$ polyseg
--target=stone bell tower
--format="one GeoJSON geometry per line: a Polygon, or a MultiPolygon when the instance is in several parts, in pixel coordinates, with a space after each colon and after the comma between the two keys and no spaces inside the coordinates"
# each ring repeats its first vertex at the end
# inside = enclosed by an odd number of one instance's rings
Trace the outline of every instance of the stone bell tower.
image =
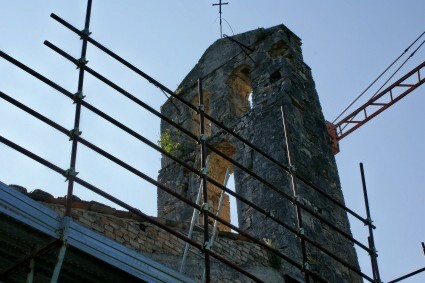
{"type": "MultiPolygon", "coordinates": [[[[285,26],[281,25],[266,29],[259,29],[219,40],[209,47],[196,65],[178,87],[176,93],[191,104],[198,105],[197,80],[203,77],[205,112],[210,115],[281,163],[288,165],[281,110],[285,111],[288,127],[288,136],[297,173],[318,186],[340,203],[344,202],[335,161],[327,135],[327,130],[310,68],[303,62],[300,39],[285,26]]],[[[234,174],[236,192],[289,225],[296,226],[295,206],[281,195],[217,154],[210,152],[208,158],[208,175],[220,183],[224,180],[226,167],[234,174]]],[[[207,123],[207,142],[287,194],[293,195],[289,174],[259,153],[213,124],[207,123]]],[[[298,262],[302,262],[299,240],[290,232],[244,203],[237,202],[239,227],[260,239],[269,240],[277,248],[298,262]]],[[[357,257],[352,243],[306,211],[302,211],[305,234],[353,266],[358,268],[357,257]]],[[[200,182],[198,177],[164,155],[158,180],[190,200],[195,201],[200,182]]],[[[331,202],[299,181],[299,199],[307,207],[348,234],[350,230],[347,214],[331,202]]],[[[199,146],[184,134],[179,132],[166,122],[161,123],[162,146],[167,146],[170,152],[195,168],[200,168],[199,146]]],[[[316,271],[330,282],[363,282],[357,275],[310,245],[307,250],[309,267],[316,271]]],[[[199,119],[196,113],[175,99],[167,101],[161,108],[162,113],[195,135],[199,136],[199,119]]],[[[175,198],[158,190],[158,216],[177,221],[190,221],[193,209],[175,198]]],[[[213,213],[217,208],[218,200],[221,190],[209,183],[209,197],[213,213]]],[[[304,281],[302,274],[288,263],[282,262],[282,270],[300,282],[304,281]]],[[[226,194],[220,217],[230,221],[230,209],[229,198],[226,194]]]]}

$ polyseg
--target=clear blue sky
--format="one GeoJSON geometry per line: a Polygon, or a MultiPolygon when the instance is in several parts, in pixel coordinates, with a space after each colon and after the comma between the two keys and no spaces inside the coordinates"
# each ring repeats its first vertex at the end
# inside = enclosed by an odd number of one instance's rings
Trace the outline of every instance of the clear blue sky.
{"type": "MultiPolygon", "coordinates": [[[[273,0],[263,1],[230,1],[230,5],[223,8],[225,18],[236,33],[283,23],[302,39],[305,62],[311,67],[325,116],[328,120],[332,120],[394,59],[425,29],[425,0],[293,1],[273,0]]],[[[425,97],[424,85],[393,107],[342,141],[341,152],[336,156],[343,189],[348,206],[364,215],[364,211],[358,163],[362,161],[365,165],[373,219],[378,228],[375,232],[382,278],[388,280],[425,266],[425,258],[419,243],[425,240],[425,127],[424,123],[425,97]]],[[[133,63],[173,90],[195,64],[205,49],[219,37],[218,11],[210,5],[215,1],[122,1],[94,0],[91,28],[94,38],[133,63]]],[[[50,18],[50,13],[54,12],[79,28],[83,27],[86,1],[12,1],[0,0],[0,49],[50,78],[71,92],[76,92],[77,72],[74,66],[43,45],[43,41],[47,39],[78,58],[81,44],[75,35],[50,18]]],[[[156,214],[156,189],[81,146],[77,160],[79,176],[152,215],[156,214]]],[[[70,145],[67,138],[3,101],[0,101],[0,134],[33,151],[65,169],[69,167],[70,145]]],[[[62,95],[0,58],[0,90],[35,109],[69,129],[73,126],[74,105],[62,95]]],[[[83,111],[81,128],[85,138],[102,147],[155,178],[160,167],[160,156],[87,111],[83,111]]],[[[100,83],[88,74],[85,84],[86,99],[155,142],[159,137],[159,120],[100,83]]],[[[23,185],[29,190],[40,188],[62,197],[66,192],[64,178],[0,144],[0,181],[23,185]]],[[[162,93],[89,45],[87,58],[91,67],[110,78],[157,109],[166,100],[162,93]]],[[[354,235],[366,244],[366,227],[351,220],[354,235]]],[[[400,73],[401,75],[425,60],[425,53],[422,49],[400,73]]],[[[78,185],[75,194],[85,199],[99,199],[78,185]]],[[[359,251],[359,258],[363,270],[369,271],[369,258],[359,251]]],[[[404,282],[425,282],[424,273],[404,282]]],[[[231,35],[232,31],[224,24],[224,33],[231,35]]]]}

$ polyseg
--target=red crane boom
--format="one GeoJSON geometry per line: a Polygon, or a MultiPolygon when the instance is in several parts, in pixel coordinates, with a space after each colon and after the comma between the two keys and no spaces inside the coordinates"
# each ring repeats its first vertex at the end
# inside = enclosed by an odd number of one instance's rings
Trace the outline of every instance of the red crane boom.
{"type": "Polygon", "coordinates": [[[425,69],[425,61],[381,92],[372,98],[356,110],[342,119],[338,122],[334,124],[327,121],[328,133],[331,141],[334,154],[339,153],[339,141],[360,127],[397,102],[417,88],[425,82],[425,78],[421,78],[421,70],[425,69]]]}

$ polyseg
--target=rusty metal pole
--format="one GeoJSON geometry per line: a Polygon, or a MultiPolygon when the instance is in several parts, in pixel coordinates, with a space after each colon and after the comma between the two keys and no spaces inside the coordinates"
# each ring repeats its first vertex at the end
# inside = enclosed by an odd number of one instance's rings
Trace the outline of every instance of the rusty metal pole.
{"type": "Polygon", "coordinates": [[[377,283],[381,282],[378,264],[377,259],[378,255],[376,250],[375,245],[373,233],[373,228],[371,216],[367,191],[364,170],[363,163],[360,163],[360,167],[362,182],[363,191],[366,211],[368,224],[367,224],[369,231],[369,235],[368,239],[370,252],[371,264],[372,264],[373,278],[377,283]]]}
{"type": "MultiPolygon", "coordinates": [[[[198,175],[202,175],[200,171],[190,166],[162,149],[154,143],[150,142],[145,138],[93,106],[83,100],[80,104],[89,110],[110,122],[141,141],[175,161],[190,171],[198,175]]],[[[140,177],[168,192],[170,194],[186,202],[186,201],[180,198],[180,195],[175,195],[172,191],[167,189],[134,168],[96,147],[80,137],[79,141],[93,150],[106,157],[140,177]]],[[[53,88],[69,98],[73,99],[73,94],[56,84],[52,81],[28,67],[1,51],[0,56],[53,88]]],[[[224,190],[231,195],[242,201],[288,230],[292,233],[297,234],[297,230],[278,219],[263,209],[220,184],[207,176],[207,181],[224,190]]],[[[13,99],[0,91],[0,97],[25,111],[33,116],[65,134],[69,134],[69,131],[38,113],[13,99]]],[[[364,278],[373,283],[373,279],[334,255],[328,250],[316,243],[311,239],[304,236],[304,240],[339,262],[364,278]]],[[[10,141],[0,136],[0,142],[7,145],[63,175],[66,171],[46,164],[45,160],[40,161],[39,157],[29,152],[10,141]]],[[[186,134],[191,138],[199,141],[198,137],[180,126],[167,117],[160,114],[135,99],[137,103],[139,103],[149,111],[186,134]]],[[[370,253],[370,249],[346,233],[336,227],[322,218],[317,218],[354,243],[370,253]]],[[[239,168],[257,178],[262,182],[277,192],[278,189],[245,167],[223,154],[224,158],[239,168]]],[[[301,270],[303,265],[299,265],[291,260],[281,253],[276,253],[281,257],[301,270]]],[[[215,214],[210,214],[211,217],[226,225],[225,221],[218,218],[215,214]]],[[[314,216],[318,215],[310,212],[301,202],[300,207],[314,216]]],[[[220,155],[219,151],[215,150],[213,146],[206,144],[210,150],[220,155]]],[[[293,197],[285,194],[285,198],[293,201],[293,197]]],[[[244,232],[236,227],[230,227],[240,233],[244,232]]],[[[195,208],[199,206],[190,202],[187,203],[195,208]]],[[[265,243],[257,240],[256,243],[260,245],[265,243]]],[[[317,277],[313,272],[309,272],[311,276],[317,277]]],[[[121,91],[130,96],[130,94],[121,89],[121,91]]],[[[302,178],[297,176],[298,180],[303,182],[302,178]]],[[[215,254],[210,253],[210,255],[217,258],[215,254]]],[[[231,266],[238,270],[237,266],[231,266]]],[[[285,192],[278,191],[283,194],[285,192]]]]}
{"type": "Polygon", "coordinates": [[[302,252],[303,264],[303,269],[305,277],[305,282],[308,283],[310,282],[308,261],[306,243],[304,237],[304,231],[302,217],[302,213],[301,209],[299,205],[299,199],[298,195],[297,184],[296,169],[292,161],[292,157],[289,140],[287,125],[286,121],[286,117],[282,105],[281,109],[283,125],[287,155],[288,162],[289,166],[292,186],[293,191],[294,203],[296,209],[298,237],[299,237],[302,252]]]}
{"type": "MultiPolygon", "coordinates": [[[[109,80],[90,68],[86,66],[86,71],[105,83],[125,96],[138,104],[156,116],[159,117],[184,133],[191,138],[197,141],[198,137],[189,131],[168,118],[162,115],[157,111],[109,80]]],[[[219,150],[207,143],[206,147],[223,158],[230,162],[257,179],[264,184],[285,198],[291,201],[293,198],[275,186],[233,159],[229,157],[219,150]]],[[[351,241],[352,241],[367,251],[369,251],[367,247],[352,237],[349,233],[345,232],[328,221],[321,216],[312,209],[301,203],[300,202],[300,207],[305,211],[312,215],[351,241]]],[[[213,118],[204,113],[204,117],[212,122],[254,149],[262,155],[289,173],[289,168],[288,168],[259,149],[250,145],[250,143],[213,118]]],[[[339,206],[341,206],[341,204],[325,193],[320,188],[316,187],[309,181],[301,176],[296,175],[298,180],[312,188],[316,188],[315,190],[334,203],[339,206]]],[[[45,44],[53,50],[76,64],[77,61],[69,55],[52,44],[46,41],[45,44]]],[[[351,210],[345,207],[346,211],[350,212],[354,216],[359,218],[362,222],[366,224],[366,220],[362,218],[351,210]]],[[[10,59],[12,63],[20,65],[18,62],[0,51],[0,56],[10,59]]],[[[199,112],[195,106],[194,109],[197,113],[199,112]]],[[[178,96],[172,96],[175,97],[182,99],[178,96]]]]}
{"type": "Polygon", "coordinates": [[[202,79],[198,78],[198,91],[199,103],[198,112],[200,119],[200,131],[201,153],[201,170],[203,189],[203,203],[202,208],[204,227],[204,245],[203,247],[205,263],[205,282],[208,283],[210,282],[210,257],[209,253],[210,249],[209,236],[209,226],[208,222],[209,218],[208,216],[209,208],[208,200],[207,177],[207,158],[206,145],[205,124],[205,120],[204,113],[205,109],[202,85],[202,79]]]}
{"type": "Polygon", "coordinates": [[[81,35],[82,43],[81,57],[79,60],[79,75],[77,92],[74,96],[74,100],[76,104],[74,127],[69,133],[70,138],[72,141],[72,145],[70,167],[66,172],[66,176],[68,181],[68,187],[66,199],[65,216],[70,216],[71,211],[73,190],[74,183],[74,179],[77,174],[75,169],[77,152],[78,142],[78,138],[81,134],[81,131],[79,130],[81,110],[81,102],[84,97],[83,93],[84,73],[84,66],[87,62],[86,58],[87,46],[88,38],[90,34],[89,29],[91,12],[92,0],[88,0],[86,14],[84,30],[82,32],[82,37],[81,35]]]}
{"type": "MultiPolygon", "coordinates": [[[[129,62],[101,44],[92,38],[88,38],[88,42],[92,43],[96,47],[142,77],[155,86],[191,109],[197,111],[196,107],[174,92],[129,62]]],[[[286,171],[288,171],[288,168],[256,146],[224,125],[224,124],[205,113],[205,117],[213,123],[224,130],[256,151],[286,171]]],[[[310,182],[308,179],[298,175],[298,180],[304,183],[322,195],[342,209],[346,211],[353,216],[364,223],[366,222],[360,215],[325,193],[323,189],[310,182]]],[[[79,30],[58,16],[52,13],[51,17],[58,22],[73,32],[79,35],[82,33],[79,30]]],[[[10,60],[7,55],[0,51],[0,56],[6,56],[5,60],[10,60]]],[[[160,117],[163,119],[168,119],[165,117],[160,117]]],[[[169,122],[174,123],[171,121],[167,121],[169,122]]]]}

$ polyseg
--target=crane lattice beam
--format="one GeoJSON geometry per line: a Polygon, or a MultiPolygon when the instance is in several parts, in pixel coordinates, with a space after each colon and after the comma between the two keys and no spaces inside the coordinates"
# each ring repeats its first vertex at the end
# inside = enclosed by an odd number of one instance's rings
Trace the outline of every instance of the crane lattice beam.
{"type": "Polygon", "coordinates": [[[425,66],[425,61],[418,66],[368,101],[356,110],[342,119],[338,122],[334,124],[327,121],[328,132],[331,140],[334,153],[335,154],[339,152],[339,141],[357,129],[397,102],[417,88],[425,82],[425,78],[421,77],[421,71],[424,72],[425,66]]]}

